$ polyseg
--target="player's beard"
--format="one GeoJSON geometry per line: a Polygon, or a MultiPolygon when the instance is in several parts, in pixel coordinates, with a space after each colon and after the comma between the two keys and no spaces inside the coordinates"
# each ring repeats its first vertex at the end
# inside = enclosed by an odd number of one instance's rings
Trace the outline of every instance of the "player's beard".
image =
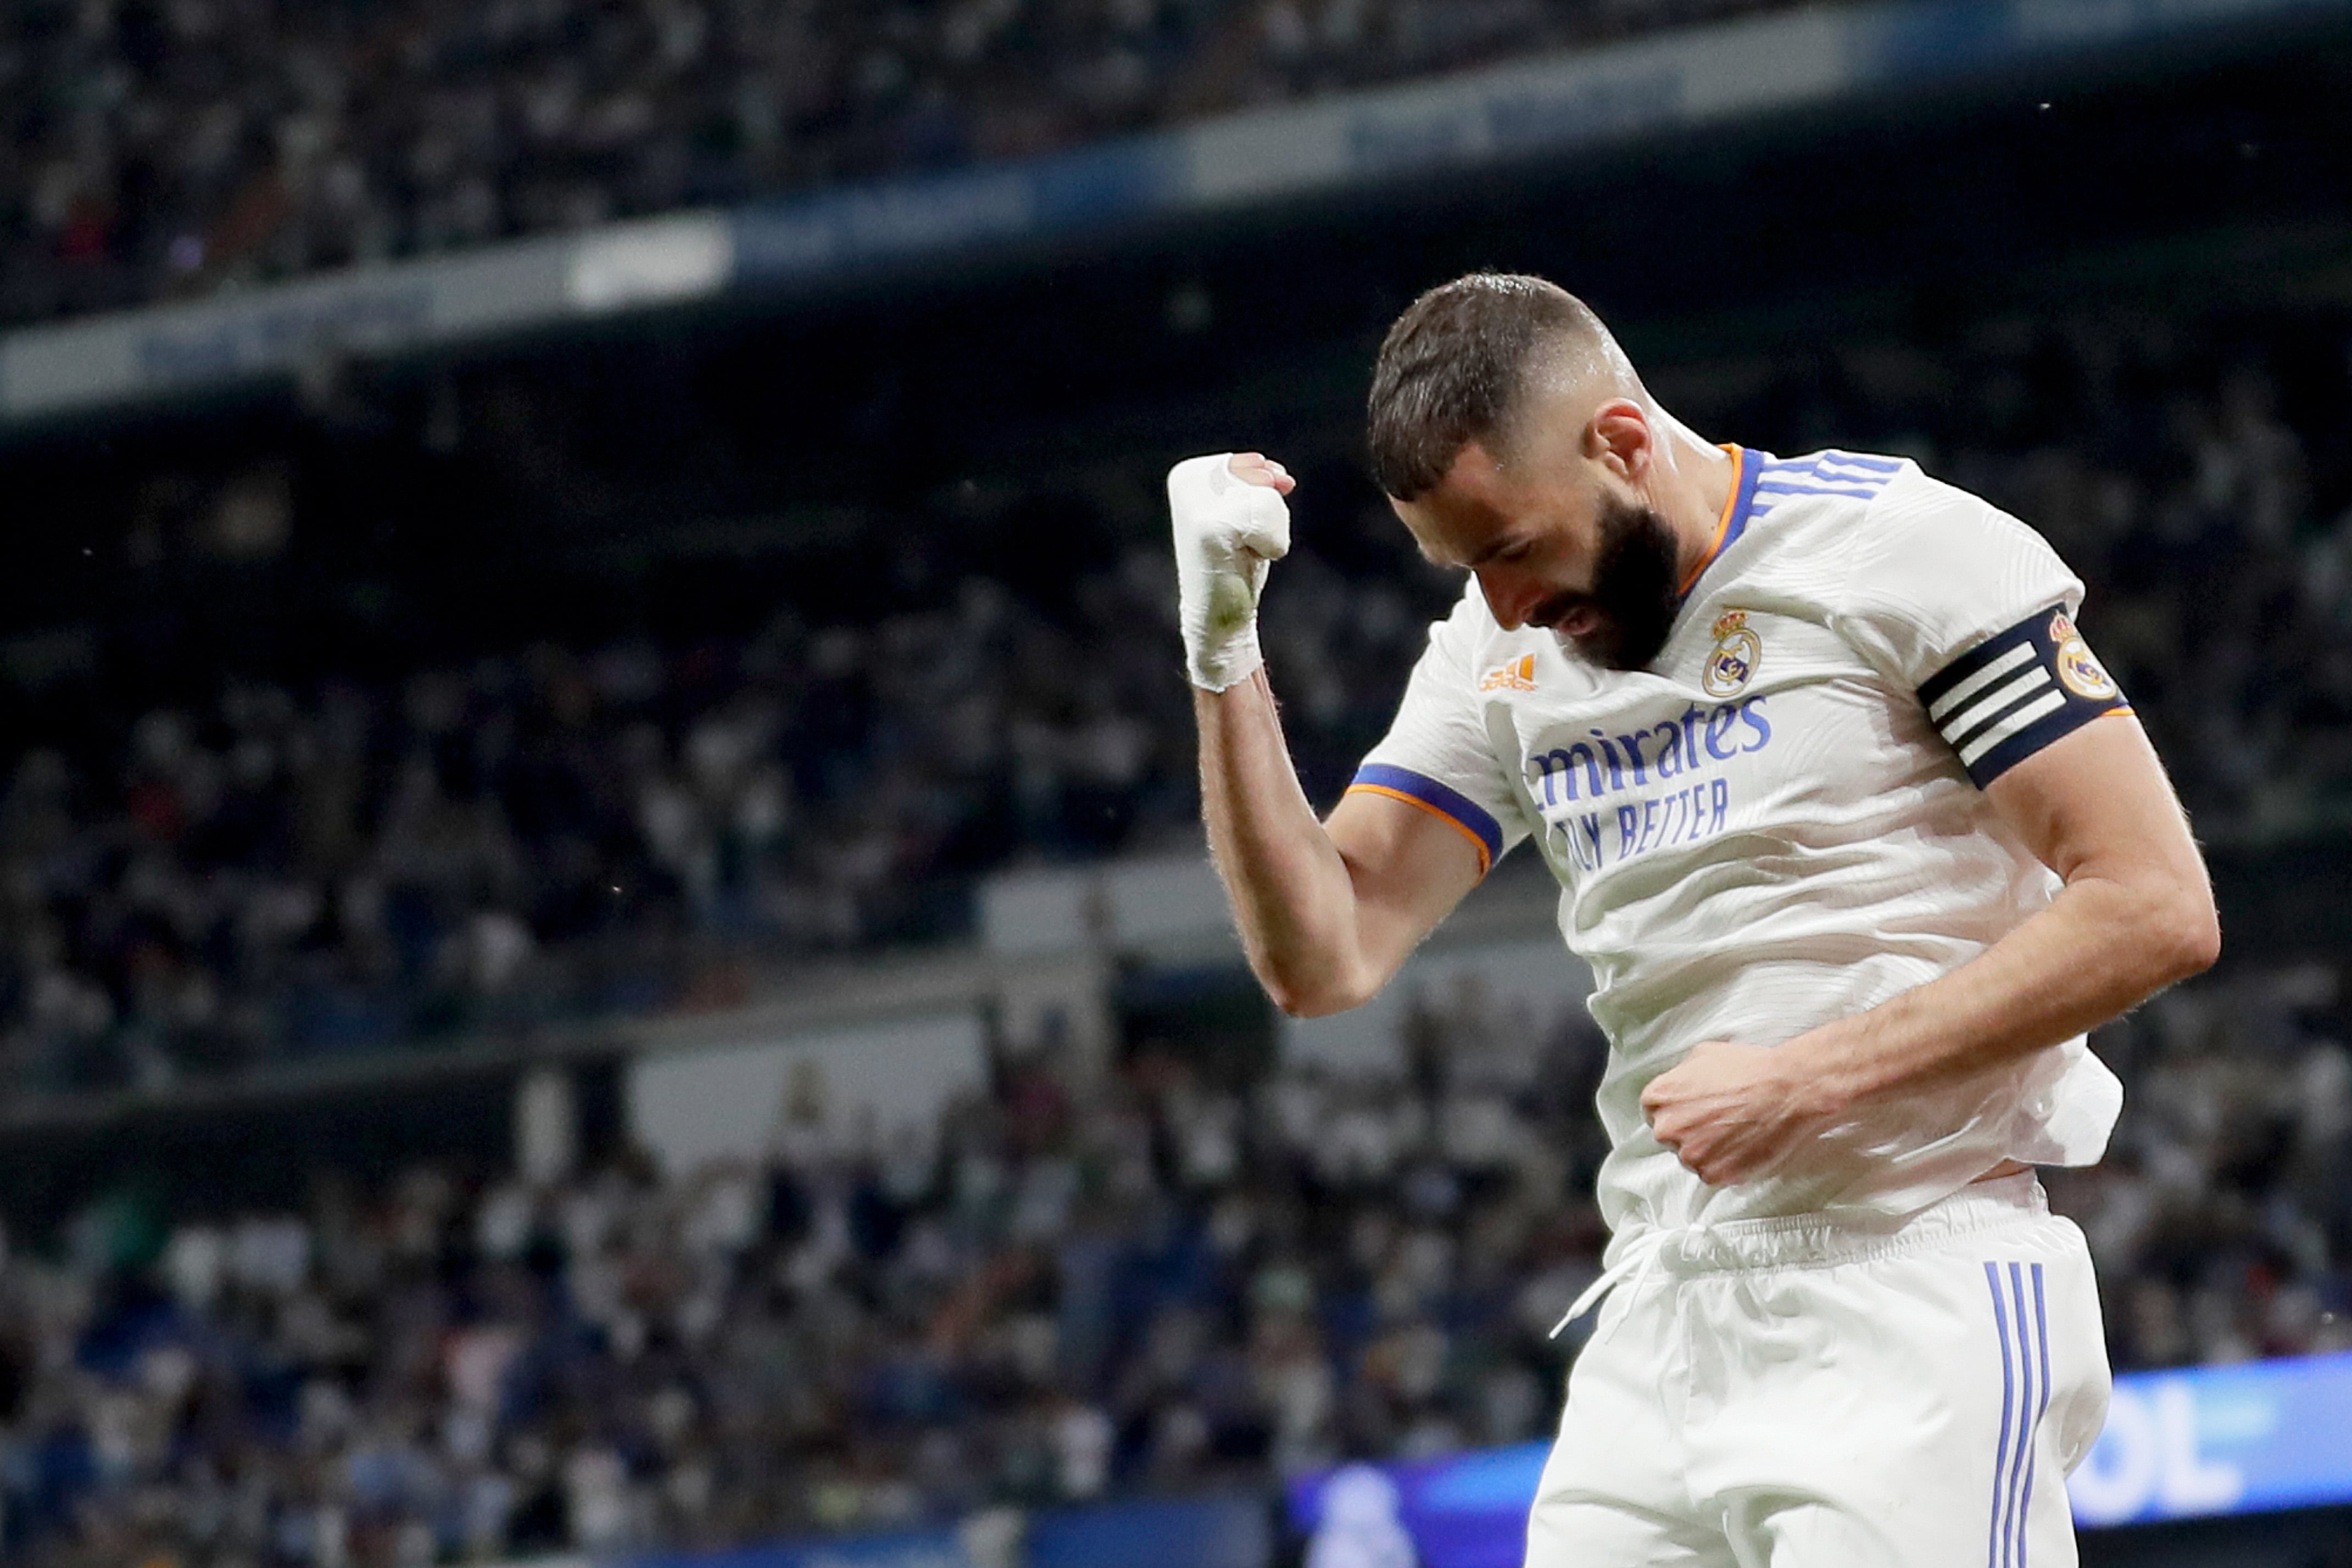
{"type": "Polygon", "coordinates": [[[1656,659],[1669,634],[1681,602],[1675,536],[1656,510],[1613,496],[1603,496],[1599,518],[1600,546],[1591,593],[1561,595],[1540,606],[1530,620],[1554,628],[1556,636],[1578,656],[1609,670],[1626,671],[1646,668],[1656,659]],[[1592,611],[1596,624],[1575,633],[1558,630],[1558,623],[1580,607],[1592,611]]]}

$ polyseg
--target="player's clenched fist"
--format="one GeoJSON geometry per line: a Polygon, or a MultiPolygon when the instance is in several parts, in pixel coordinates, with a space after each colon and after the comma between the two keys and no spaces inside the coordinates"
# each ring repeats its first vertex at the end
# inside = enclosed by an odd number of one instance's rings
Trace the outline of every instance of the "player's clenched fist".
{"type": "Polygon", "coordinates": [[[1280,465],[1255,453],[1201,455],[1178,463],[1167,476],[1180,593],[1180,619],[1192,683],[1209,691],[1221,691],[1247,678],[1263,663],[1256,632],[1256,607],[1269,562],[1286,554],[1289,546],[1289,517],[1283,498],[1296,484],[1280,465]]]}
{"type": "Polygon", "coordinates": [[[1727,1186],[1768,1173],[1811,1140],[1841,1109],[1822,1076],[1803,1071],[1796,1052],[1717,1040],[1700,1042],[1675,1067],[1652,1081],[1640,1097],[1656,1141],[1676,1153],[1682,1163],[1711,1186],[1727,1186]]]}

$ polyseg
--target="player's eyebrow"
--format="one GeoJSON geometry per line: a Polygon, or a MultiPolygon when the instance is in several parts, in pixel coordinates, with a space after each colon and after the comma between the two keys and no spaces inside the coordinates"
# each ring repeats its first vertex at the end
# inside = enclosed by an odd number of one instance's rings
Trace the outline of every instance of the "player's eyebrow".
{"type": "Polygon", "coordinates": [[[1461,563],[1465,569],[1475,570],[1516,545],[1518,541],[1514,536],[1506,535],[1492,541],[1474,557],[1461,563]]]}
{"type": "Polygon", "coordinates": [[[1446,570],[1475,570],[1517,541],[1507,537],[1494,542],[1473,557],[1465,559],[1454,559],[1448,554],[1432,547],[1430,543],[1415,535],[1416,549],[1423,559],[1433,565],[1446,570]]]}

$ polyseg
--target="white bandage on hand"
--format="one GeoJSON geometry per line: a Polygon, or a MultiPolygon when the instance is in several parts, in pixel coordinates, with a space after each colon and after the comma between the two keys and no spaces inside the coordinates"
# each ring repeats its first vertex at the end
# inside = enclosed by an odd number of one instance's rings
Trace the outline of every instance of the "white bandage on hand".
{"type": "Polygon", "coordinates": [[[1289,549],[1289,519],[1284,497],[1274,488],[1244,480],[1232,473],[1230,453],[1185,459],[1169,471],[1168,486],[1180,594],[1180,620],[1192,684],[1209,691],[1222,691],[1249,677],[1263,663],[1256,630],[1256,608],[1269,564],[1289,549]]]}

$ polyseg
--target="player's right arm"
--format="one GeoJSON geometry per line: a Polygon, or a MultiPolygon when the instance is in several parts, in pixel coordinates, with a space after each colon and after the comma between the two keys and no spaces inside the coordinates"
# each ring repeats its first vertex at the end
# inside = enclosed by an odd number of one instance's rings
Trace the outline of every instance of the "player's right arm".
{"type": "Polygon", "coordinates": [[[1277,1005],[1294,1015],[1319,1015],[1355,1007],[1380,990],[1414,946],[1480,879],[1489,858],[1459,826],[1409,801],[1368,789],[1350,791],[1328,821],[1318,821],[1291,764],[1255,635],[1255,609],[1269,563],[1288,549],[1287,516],[1281,498],[1294,485],[1281,467],[1255,453],[1187,459],[1170,472],[1169,491],[1180,581],[1180,612],[1200,734],[1202,803],[1210,842],[1254,971],[1277,1005]]]}
{"type": "Polygon", "coordinates": [[[1476,851],[1452,824],[1410,804],[1366,790],[1349,791],[1326,821],[1318,821],[1288,758],[1270,685],[1262,667],[1225,691],[1195,690],[1194,704],[1201,740],[1201,789],[1210,842],[1254,971],[1277,1006],[1294,1016],[1316,1016],[1356,1007],[1381,989],[1412,949],[1479,881],[1483,870],[1476,851]]]}

